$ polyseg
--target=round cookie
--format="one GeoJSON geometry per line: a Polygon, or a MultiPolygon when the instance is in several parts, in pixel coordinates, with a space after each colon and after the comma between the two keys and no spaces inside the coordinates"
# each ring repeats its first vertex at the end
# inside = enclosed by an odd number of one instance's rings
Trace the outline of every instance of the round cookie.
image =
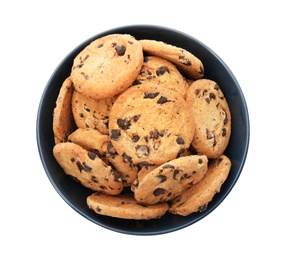
{"type": "Polygon", "coordinates": [[[53,126],[54,140],[56,144],[62,142],[66,142],[67,140],[68,135],[76,129],[76,127],[73,116],[72,112],[71,105],[72,96],[74,89],[71,79],[69,77],[64,80],[64,81],[60,89],[56,102],[56,107],[54,108],[53,117],[53,126]]]}
{"type": "Polygon", "coordinates": [[[133,36],[126,34],[109,34],[111,35],[104,36],[95,40],[88,45],[75,57],[71,71],[71,77],[76,90],[80,93],[97,100],[110,98],[123,91],[131,85],[138,75],[143,63],[143,53],[141,43],[136,40],[133,36]]]}
{"type": "Polygon", "coordinates": [[[122,194],[115,196],[110,196],[96,192],[91,195],[87,197],[87,203],[88,207],[98,214],[119,218],[126,219],[144,220],[160,218],[162,216],[166,213],[168,209],[168,205],[166,203],[162,203],[154,205],[143,205],[139,203],[133,198],[132,194],[122,194]]]}
{"type": "Polygon", "coordinates": [[[69,135],[68,140],[69,141],[74,143],[89,151],[96,153],[106,164],[110,164],[120,173],[124,186],[130,186],[137,176],[138,171],[138,167],[131,164],[131,162],[127,160],[127,158],[123,156],[118,154],[112,145],[112,144],[108,135],[101,134],[99,131],[89,128],[84,129],[79,128],[75,131],[69,135]]]}
{"type": "Polygon", "coordinates": [[[141,70],[137,78],[132,85],[142,84],[144,82],[155,85],[167,87],[169,89],[176,91],[185,97],[187,82],[175,66],[170,62],[160,57],[154,56],[145,56],[143,65],[141,70]]]}
{"type": "Polygon", "coordinates": [[[138,40],[141,42],[144,52],[150,55],[158,56],[170,61],[175,64],[185,77],[188,77],[194,79],[201,79],[204,75],[204,67],[200,59],[199,59],[193,54],[182,48],[160,41],[145,39],[141,39],[143,40],[138,40]]]}
{"type": "Polygon", "coordinates": [[[194,135],[194,117],[186,102],[180,94],[176,92],[163,87],[148,85],[144,84],[131,87],[121,94],[116,100],[112,107],[109,119],[109,133],[112,143],[118,154],[125,156],[134,164],[146,165],[150,165],[154,164],[159,165],[170,160],[181,156],[189,147],[194,135]]]}
{"type": "Polygon", "coordinates": [[[63,169],[65,173],[73,177],[77,180],[84,186],[95,191],[101,191],[107,194],[111,195],[115,195],[120,194],[123,189],[123,185],[120,173],[115,170],[111,167],[107,165],[98,157],[96,153],[84,149],[78,145],[70,142],[66,142],[54,145],[53,152],[55,158],[59,164],[63,169]]]}
{"type": "Polygon", "coordinates": [[[192,143],[193,148],[199,153],[204,154],[209,158],[214,159],[222,155],[228,145],[231,133],[231,113],[227,101],[217,83],[208,79],[201,79],[193,82],[188,89],[186,93],[186,100],[193,111],[195,123],[195,134],[192,143]]]}
{"type": "Polygon", "coordinates": [[[216,193],[220,192],[220,188],[227,178],[231,167],[231,162],[227,156],[223,155],[209,162],[208,170],[204,178],[198,183],[182,193],[171,201],[169,211],[174,214],[178,214],[184,216],[186,216],[194,212],[201,212],[207,209],[207,205],[213,198],[216,193]]]}
{"type": "Polygon", "coordinates": [[[204,155],[192,155],[178,158],[168,162],[158,167],[151,172],[145,175],[139,183],[134,187],[132,186],[135,198],[138,202],[146,204],[154,204],[160,202],[165,202],[170,200],[174,198],[190,186],[194,185],[200,181],[205,175],[207,171],[208,165],[208,158],[204,155]]]}
{"type": "Polygon", "coordinates": [[[116,96],[106,99],[96,100],[88,97],[81,94],[74,90],[72,97],[72,110],[74,118],[76,125],[80,128],[91,128],[96,129],[103,134],[108,134],[108,126],[109,114],[112,106],[116,98],[116,96]]]}

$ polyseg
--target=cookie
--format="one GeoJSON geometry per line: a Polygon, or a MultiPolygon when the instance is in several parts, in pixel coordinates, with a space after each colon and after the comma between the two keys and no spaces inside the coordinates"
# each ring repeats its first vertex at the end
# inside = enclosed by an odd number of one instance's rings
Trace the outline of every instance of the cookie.
{"type": "Polygon", "coordinates": [[[111,35],[104,36],[95,40],[88,45],[75,57],[71,71],[71,78],[74,84],[76,91],[86,96],[97,100],[111,98],[129,87],[137,77],[143,63],[143,53],[141,43],[136,40],[133,36],[126,34],[109,34],[111,35]]]}
{"type": "Polygon", "coordinates": [[[63,82],[58,95],[56,102],[56,107],[54,108],[53,117],[53,127],[54,139],[55,143],[66,142],[68,135],[76,129],[76,127],[73,116],[71,106],[71,102],[72,96],[74,89],[73,84],[70,78],[71,77],[67,77],[63,82]]]}
{"type": "Polygon", "coordinates": [[[100,158],[105,156],[108,142],[110,141],[108,135],[105,135],[101,133],[97,130],[90,128],[78,128],[72,133],[68,136],[68,141],[76,144],[89,151],[91,151],[97,154],[100,158]]]}
{"type": "Polygon", "coordinates": [[[160,57],[154,56],[145,56],[143,65],[141,70],[137,78],[132,85],[142,84],[144,82],[155,85],[167,87],[167,88],[178,92],[184,97],[186,90],[187,82],[175,66],[170,62],[160,57]]]}
{"type": "Polygon", "coordinates": [[[171,201],[169,211],[174,214],[178,214],[184,216],[188,215],[195,212],[201,212],[207,209],[208,203],[212,200],[216,193],[220,192],[221,187],[227,178],[231,167],[231,162],[229,158],[223,155],[218,158],[210,161],[209,164],[208,170],[205,176],[201,181],[184,192],[171,201]]]}
{"type": "Polygon", "coordinates": [[[166,213],[168,209],[168,205],[166,203],[162,203],[154,205],[144,205],[137,202],[131,194],[122,194],[115,196],[111,196],[103,194],[97,192],[87,197],[87,203],[88,207],[98,214],[103,215],[119,218],[126,219],[145,220],[152,219],[156,219],[162,217],[166,213]]]}
{"type": "Polygon", "coordinates": [[[231,134],[231,113],[226,99],[222,91],[216,82],[208,79],[201,79],[193,82],[190,86],[186,93],[186,100],[193,111],[195,123],[195,134],[192,143],[193,148],[199,153],[204,154],[209,158],[214,159],[222,155],[228,145],[231,134]]]}
{"type": "Polygon", "coordinates": [[[127,157],[129,161],[136,165],[159,165],[165,162],[181,156],[189,147],[194,135],[194,117],[186,102],[180,94],[164,87],[154,86],[145,83],[130,88],[120,94],[112,107],[109,119],[109,135],[116,152],[127,157]]]}
{"type": "Polygon", "coordinates": [[[138,171],[138,167],[133,165],[128,161],[126,157],[118,154],[112,145],[109,136],[102,134],[99,131],[89,128],[84,129],[80,128],[70,134],[67,140],[74,143],[89,151],[96,153],[106,164],[110,165],[119,172],[124,186],[130,186],[137,176],[138,171]]]}
{"type": "Polygon", "coordinates": [[[160,41],[153,40],[147,39],[138,40],[141,42],[143,50],[149,55],[158,56],[170,61],[175,64],[185,77],[188,77],[194,79],[201,79],[204,75],[204,67],[200,59],[193,54],[182,48],[160,41]]]}
{"type": "Polygon", "coordinates": [[[148,204],[154,204],[160,202],[165,202],[170,200],[176,197],[188,187],[194,185],[200,181],[205,175],[207,171],[208,165],[208,158],[204,155],[192,155],[178,158],[168,162],[158,167],[143,177],[141,181],[133,188],[134,196],[137,201],[141,203],[148,204]]]}
{"type": "Polygon", "coordinates": [[[84,186],[95,191],[100,191],[110,195],[115,195],[120,194],[123,189],[123,185],[120,173],[115,170],[110,166],[106,164],[98,157],[96,153],[87,150],[74,143],[67,142],[65,143],[60,143],[55,145],[53,149],[53,154],[58,163],[63,169],[65,173],[71,176],[78,181],[84,186]]]}
{"type": "Polygon", "coordinates": [[[103,134],[108,134],[108,126],[109,114],[112,106],[116,98],[116,96],[106,99],[96,100],[88,97],[81,94],[74,90],[72,97],[72,110],[75,122],[78,128],[92,128],[97,130],[103,134]]]}

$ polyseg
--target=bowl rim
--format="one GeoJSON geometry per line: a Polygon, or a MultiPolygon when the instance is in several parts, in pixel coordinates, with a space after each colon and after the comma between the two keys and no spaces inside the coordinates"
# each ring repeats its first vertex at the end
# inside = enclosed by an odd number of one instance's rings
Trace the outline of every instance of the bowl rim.
{"type": "Polygon", "coordinates": [[[49,78],[41,96],[37,112],[36,125],[36,135],[38,152],[44,169],[47,176],[54,188],[60,196],[68,205],[82,216],[92,222],[106,229],[120,233],[134,235],[158,235],[173,232],[182,229],[199,221],[215,210],[223,201],[228,195],[235,185],[241,174],[247,158],[249,148],[250,136],[250,122],[248,108],[244,94],[236,78],[226,63],[208,46],[194,37],[188,34],[173,28],[157,25],[138,24],[136,25],[128,25],[112,28],[98,33],[83,41],[74,48],[62,59],[49,78]],[[196,43],[211,53],[226,70],[234,82],[242,102],[245,120],[245,142],[242,153],[243,153],[243,157],[241,158],[239,167],[231,184],[225,191],[217,203],[213,205],[210,209],[189,221],[184,224],[163,230],[151,231],[128,231],[110,226],[90,217],[72,203],[63,193],[58,187],[54,181],[48,168],[42,148],[41,141],[41,135],[39,129],[40,128],[41,114],[43,102],[50,88],[52,81],[56,74],[72,54],[84,47],[90,42],[99,37],[119,31],[127,31],[133,28],[151,30],[162,30],[181,35],[196,43]]]}

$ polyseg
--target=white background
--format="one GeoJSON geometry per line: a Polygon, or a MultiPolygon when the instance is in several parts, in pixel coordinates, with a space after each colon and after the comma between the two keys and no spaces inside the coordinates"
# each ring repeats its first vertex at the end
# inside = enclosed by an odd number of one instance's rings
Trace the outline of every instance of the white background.
{"type": "Polygon", "coordinates": [[[1,211],[0,232],[0,259],[96,259],[102,256],[111,259],[136,259],[141,257],[207,259],[291,259],[290,244],[290,172],[290,130],[289,126],[291,97],[290,92],[291,47],[290,34],[290,9],[287,1],[223,1],[113,1],[35,1],[2,1],[0,5],[1,47],[1,103],[1,170],[0,207],[1,211]],[[56,192],[46,176],[38,154],[35,131],[37,110],[42,93],[49,78],[61,60],[80,43],[100,32],[116,27],[134,24],[155,24],[173,28],[191,35],[203,42],[221,57],[231,69],[241,86],[247,102],[250,116],[251,136],[248,156],[241,176],[230,194],[217,209],[205,218],[189,227],[172,233],[156,236],[135,236],[120,234],[103,228],[85,219],[68,206],[56,192]]]}

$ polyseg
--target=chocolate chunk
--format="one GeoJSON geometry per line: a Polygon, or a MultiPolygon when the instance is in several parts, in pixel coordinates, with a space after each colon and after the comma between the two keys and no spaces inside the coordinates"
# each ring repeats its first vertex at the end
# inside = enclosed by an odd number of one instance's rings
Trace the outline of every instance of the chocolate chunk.
{"type": "Polygon", "coordinates": [[[132,138],[133,143],[134,142],[138,142],[140,138],[138,135],[134,135],[132,138]]]}
{"type": "Polygon", "coordinates": [[[113,171],[114,181],[118,182],[122,181],[121,174],[117,171],[113,171]]]}
{"type": "Polygon", "coordinates": [[[118,140],[120,136],[121,135],[120,130],[112,130],[110,136],[110,138],[114,140],[118,140]]]}
{"type": "Polygon", "coordinates": [[[178,57],[181,63],[186,66],[191,66],[191,61],[184,56],[180,56],[178,57]]]}
{"type": "Polygon", "coordinates": [[[140,81],[137,79],[136,78],[132,84],[133,86],[137,85],[142,84],[141,81],[140,81]]]}
{"type": "Polygon", "coordinates": [[[137,122],[140,117],[140,115],[134,115],[133,117],[133,121],[136,122],[137,122]]]}
{"type": "Polygon", "coordinates": [[[84,161],[83,166],[85,171],[87,172],[91,172],[92,171],[92,167],[91,167],[86,163],[84,161]]]}
{"type": "Polygon", "coordinates": [[[136,148],[136,153],[138,157],[138,158],[147,157],[149,154],[149,147],[145,145],[138,145],[136,148]]]}
{"type": "Polygon", "coordinates": [[[225,128],[223,128],[222,131],[222,135],[223,137],[226,136],[227,132],[225,128]]]}
{"type": "Polygon", "coordinates": [[[130,128],[131,124],[130,120],[124,119],[118,119],[117,122],[118,126],[123,130],[126,130],[130,128]]]}
{"type": "Polygon", "coordinates": [[[148,98],[153,99],[159,95],[159,92],[156,92],[152,93],[144,93],[144,97],[145,99],[148,98]]]}
{"type": "Polygon", "coordinates": [[[165,164],[163,167],[164,169],[171,168],[169,169],[174,169],[175,167],[173,165],[169,164],[165,164]]]}
{"type": "Polygon", "coordinates": [[[125,154],[127,153],[125,153],[122,155],[123,159],[124,164],[125,163],[130,162],[128,163],[132,163],[132,158],[129,156],[125,154]]]}
{"type": "Polygon", "coordinates": [[[97,154],[91,151],[88,151],[88,156],[91,160],[95,160],[95,159],[97,155],[97,154]]]}
{"type": "Polygon", "coordinates": [[[176,142],[177,144],[181,145],[185,144],[184,140],[180,137],[177,137],[176,142]]]}
{"type": "Polygon", "coordinates": [[[175,171],[174,169],[173,175],[173,179],[177,180],[177,176],[179,172],[179,171],[177,168],[175,171]]]}
{"type": "Polygon", "coordinates": [[[160,179],[160,183],[165,182],[167,178],[166,177],[165,175],[159,175],[156,177],[160,179]]]}
{"type": "Polygon", "coordinates": [[[80,161],[77,161],[76,164],[80,172],[84,169],[83,166],[80,161]]]}
{"type": "Polygon", "coordinates": [[[216,95],[212,93],[210,93],[209,95],[210,101],[211,99],[215,100],[216,99],[216,95]]]}
{"type": "Polygon", "coordinates": [[[119,44],[115,45],[115,49],[118,55],[119,56],[123,56],[124,55],[126,51],[126,47],[123,45],[117,45],[119,44]]]}
{"type": "Polygon", "coordinates": [[[165,75],[163,74],[167,72],[170,73],[170,72],[167,66],[163,66],[159,67],[156,71],[157,76],[165,75]]]}
{"type": "Polygon", "coordinates": [[[170,100],[167,99],[167,97],[161,96],[157,102],[159,104],[163,104],[170,101],[170,100]]]}
{"type": "Polygon", "coordinates": [[[205,204],[203,205],[199,207],[198,206],[198,211],[201,212],[205,211],[207,208],[207,204],[205,204]]]}
{"type": "Polygon", "coordinates": [[[156,198],[158,196],[166,193],[166,190],[162,188],[157,188],[153,193],[156,198]]]}

